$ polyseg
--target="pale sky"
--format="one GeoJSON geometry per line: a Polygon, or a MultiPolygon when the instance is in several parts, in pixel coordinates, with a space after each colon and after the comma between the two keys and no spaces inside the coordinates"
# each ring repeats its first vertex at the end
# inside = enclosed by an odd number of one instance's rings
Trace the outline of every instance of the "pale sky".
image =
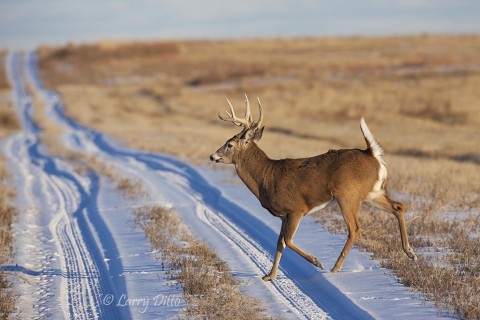
{"type": "Polygon", "coordinates": [[[389,35],[431,33],[480,33],[480,0],[339,0],[335,1],[317,0],[242,0],[233,1],[223,0],[199,0],[195,1],[179,0],[0,0],[0,48],[21,49],[30,49],[40,45],[64,44],[70,42],[92,42],[97,40],[186,39],[199,39],[310,36],[352,35],[389,35]]]}

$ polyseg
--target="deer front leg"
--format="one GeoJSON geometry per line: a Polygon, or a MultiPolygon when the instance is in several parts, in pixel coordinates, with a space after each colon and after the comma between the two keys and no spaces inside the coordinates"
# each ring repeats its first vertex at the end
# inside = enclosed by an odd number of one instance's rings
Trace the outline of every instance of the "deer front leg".
{"type": "Polygon", "coordinates": [[[282,224],[277,243],[276,255],[275,256],[274,262],[271,270],[269,274],[268,274],[261,278],[265,281],[270,281],[275,279],[276,278],[279,264],[283,251],[285,247],[284,235],[285,229],[285,219],[282,219],[282,224]]]}
{"type": "Polygon", "coordinates": [[[303,217],[302,214],[295,215],[291,214],[286,217],[286,222],[284,238],[285,243],[287,247],[293,250],[305,259],[317,267],[324,269],[323,265],[319,259],[315,257],[311,254],[304,251],[297,246],[293,242],[293,238],[298,228],[300,222],[303,217]]]}

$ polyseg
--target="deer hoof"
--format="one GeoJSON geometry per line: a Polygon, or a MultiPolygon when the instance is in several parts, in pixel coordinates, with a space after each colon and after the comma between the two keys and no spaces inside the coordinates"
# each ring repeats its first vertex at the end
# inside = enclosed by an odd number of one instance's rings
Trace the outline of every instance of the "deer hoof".
{"type": "Polygon", "coordinates": [[[406,252],[407,256],[414,261],[417,261],[417,257],[415,253],[412,248],[408,248],[406,252]]]}
{"type": "Polygon", "coordinates": [[[270,274],[268,274],[264,276],[263,275],[262,280],[267,281],[271,281],[275,279],[277,277],[270,274]]]}
{"type": "Polygon", "coordinates": [[[338,273],[340,271],[341,267],[337,266],[333,266],[335,267],[331,269],[331,273],[338,273]]]}
{"type": "Polygon", "coordinates": [[[323,265],[319,259],[315,257],[314,256],[311,263],[315,266],[320,268],[321,269],[325,269],[323,265]]]}

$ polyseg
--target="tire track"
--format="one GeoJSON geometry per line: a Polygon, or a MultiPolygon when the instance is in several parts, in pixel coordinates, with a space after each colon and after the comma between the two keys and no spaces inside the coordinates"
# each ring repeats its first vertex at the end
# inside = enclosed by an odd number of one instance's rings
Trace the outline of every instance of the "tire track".
{"type": "MultiPolygon", "coordinates": [[[[15,162],[22,163],[24,177],[34,177],[39,180],[25,185],[28,196],[35,201],[44,220],[48,221],[49,228],[61,261],[62,288],[59,292],[51,293],[52,288],[46,288],[50,296],[60,296],[64,318],[72,319],[119,319],[124,315],[128,315],[128,308],[123,308],[121,313],[114,305],[104,305],[101,300],[104,295],[115,293],[115,288],[110,280],[111,276],[103,259],[100,248],[93,235],[91,219],[100,220],[95,204],[99,192],[98,176],[92,172],[86,177],[79,177],[62,161],[43,152],[39,138],[40,130],[31,117],[32,102],[25,89],[26,85],[24,78],[32,79],[28,63],[17,52],[10,55],[7,61],[8,73],[13,90],[13,97],[16,107],[16,111],[22,125],[23,132],[15,138],[16,149],[13,148],[14,143],[10,144],[12,148],[9,153],[15,162]],[[83,185],[90,185],[88,191],[83,185]],[[22,65],[25,69],[22,77],[22,65]]],[[[48,308],[53,301],[43,301],[35,297],[38,301],[37,308],[41,310],[48,308]]],[[[111,241],[106,235],[106,240],[111,241]]]]}

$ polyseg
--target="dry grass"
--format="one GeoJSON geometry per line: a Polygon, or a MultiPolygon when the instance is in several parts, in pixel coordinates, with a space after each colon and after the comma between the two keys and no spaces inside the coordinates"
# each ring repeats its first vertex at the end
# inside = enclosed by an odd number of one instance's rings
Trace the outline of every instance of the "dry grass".
{"type": "MultiPolygon", "coordinates": [[[[8,176],[3,159],[0,156],[0,265],[1,265],[11,262],[13,253],[12,250],[12,246],[13,236],[11,227],[15,216],[17,213],[16,209],[9,204],[10,199],[14,196],[13,190],[4,183],[8,176]]],[[[8,272],[0,271],[0,318],[5,319],[9,318],[15,310],[16,295],[13,289],[13,284],[9,276],[8,272]]]]}
{"type": "Polygon", "coordinates": [[[140,180],[133,180],[122,175],[115,168],[98,158],[81,153],[69,151],[65,159],[74,164],[78,172],[83,172],[91,170],[110,179],[115,185],[116,190],[125,197],[132,199],[137,199],[140,197],[145,197],[146,193],[140,180]]]}
{"type": "MultiPolygon", "coordinates": [[[[17,130],[19,127],[18,121],[16,117],[12,112],[11,110],[7,110],[3,108],[0,111],[0,136],[3,136],[4,134],[9,132],[13,130],[17,130]]],[[[7,108],[11,107],[7,103],[7,108]]]]}
{"type": "Polygon", "coordinates": [[[5,68],[5,61],[7,53],[6,51],[2,51],[0,48],[0,90],[2,90],[9,89],[9,85],[5,68]]]}
{"type": "MultiPolygon", "coordinates": [[[[10,100],[10,91],[5,89],[0,89],[0,139],[7,137],[20,128],[18,120],[16,116],[13,111],[13,106],[10,100]]],[[[2,60],[1,57],[0,55],[0,60],[2,60]]]]}
{"type": "MultiPolygon", "coordinates": [[[[13,256],[12,247],[13,236],[11,227],[17,211],[14,207],[10,205],[10,200],[16,195],[11,187],[5,183],[10,177],[7,171],[4,159],[0,156],[0,266],[12,261],[13,256]]],[[[12,111],[12,106],[9,99],[8,85],[5,74],[4,63],[0,63],[0,140],[12,134],[20,128],[18,122],[12,111]]],[[[13,284],[8,273],[0,270],[0,319],[6,319],[11,318],[15,310],[16,294],[13,289],[13,284]]],[[[0,53],[0,61],[4,61],[4,53],[0,53]]]]}
{"type": "MultiPolygon", "coordinates": [[[[480,115],[478,107],[480,96],[480,35],[456,36],[432,36],[426,35],[383,38],[315,38],[229,41],[185,41],[162,43],[115,43],[63,48],[42,48],[39,52],[42,79],[62,94],[69,115],[86,125],[108,134],[129,146],[150,151],[173,154],[198,164],[207,165],[208,155],[236,132],[234,128],[216,119],[216,114],[226,108],[224,97],[228,96],[238,108],[242,108],[241,96],[246,92],[252,97],[260,96],[265,112],[266,130],[260,145],[272,158],[312,156],[336,148],[365,147],[358,125],[359,118],[364,115],[371,130],[387,152],[390,190],[406,199],[406,206],[419,217],[409,225],[414,245],[427,247],[422,236],[427,234],[430,239],[467,239],[458,235],[458,227],[453,228],[433,214],[439,211],[473,209],[478,212],[480,205],[480,155],[477,138],[480,133],[480,115]]],[[[445,308],[466,318],[478,315],[474,294],[470,300],[465,296],[472,287],[464,285],[477,282],[478,274],[465,271],[463,267],[472,268],[470,262],[478,261],[473,249],[467,253],[455,248],[471,247],[469,242],[454,244],[450,242],[437,244],[455,252],[456,263],[444,258],[440,263],[449,267],[442,269],[437,261],[425,254],[415,266],[405,261],[397,243],[390,245],[389,234],[399,236],[391,217],[380,218],[377,211],[371,223],[364,218],[364,232],[360,245],[377,255],[389,267],[393,268],[404,282],[417,288],[445,308]],[[428,279],[441,280],[435,284],[428,279]]]]}
{"type": "Polygon", "coordinates": [[[161,261],[169,266],[169,272],[172,278],[178,281],[183,289],[183,295],[187,305],[183,317],[190,319],[243,319],[248,320],[265,318],[264,309],[260,302],[243,294],[237,287],[237,282],[231,274],[225,262],[219,259],[215,253],[208,245],[195,239],[182,223],[174,210],[156,206],[140,208],[136,212],[136,222],[143,228],[153,247],[160,250],[162,254],[161,261]]]}
{"type": "Polygon", "coordinates": [[[29,96],[32,97],[32,118],[36,125],[41,129],[40,140],[50,154],[57,156],[66,157],[73,157],[76,155],[69,156],[69,152],[63,145],[61,139],[63,135],[63,128],[58,124],[54,122],[49,120],[45,112],[44,104],[41,97],[39,95],[34,89],[29,86],[28,85],[26,89],[29,96]]]}

